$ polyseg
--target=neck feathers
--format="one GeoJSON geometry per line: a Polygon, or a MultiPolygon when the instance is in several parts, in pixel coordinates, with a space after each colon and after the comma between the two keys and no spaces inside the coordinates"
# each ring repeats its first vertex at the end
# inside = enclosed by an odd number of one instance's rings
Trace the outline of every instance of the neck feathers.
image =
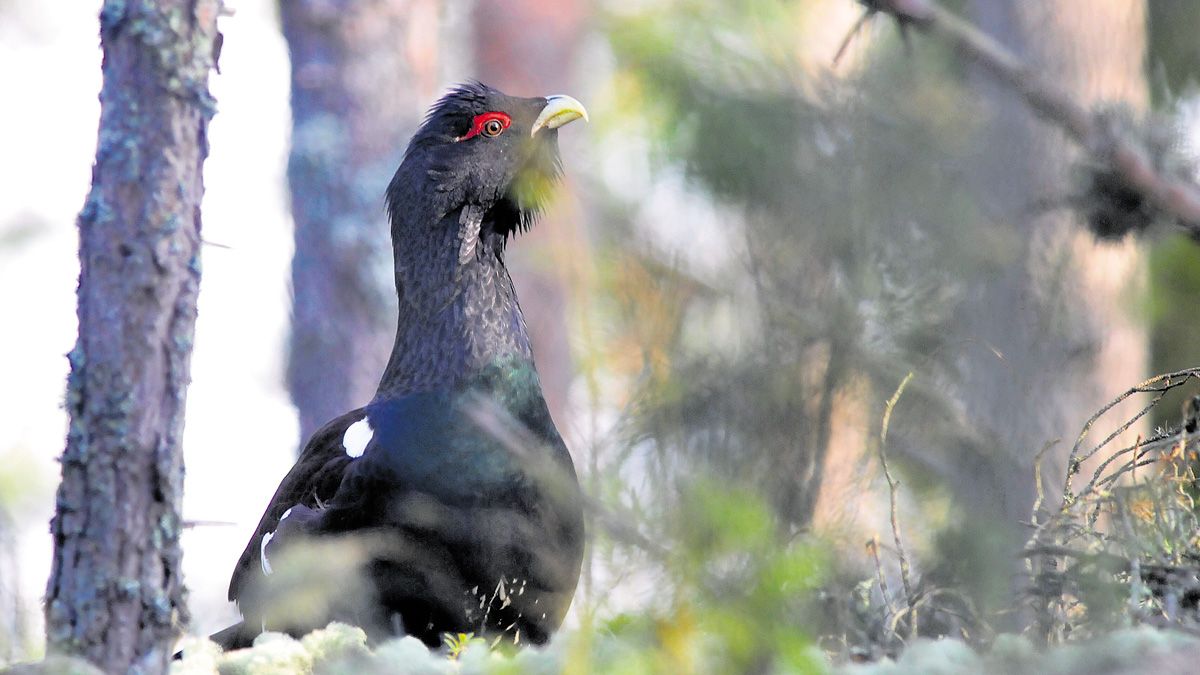
{"type": "Polygon", "coordinates": [[[441,217],[432,224],[394,222],[407,214],[393,214],[393,241],[399,309],[397,337],[375,399],[452,388],[468,383],[487,367],[500,360],[533,361],[525,323],[510,276],[502,259],[509,224],[495,221],[508,215],[503,209],[489,209],[468,205],[441,217]]]}

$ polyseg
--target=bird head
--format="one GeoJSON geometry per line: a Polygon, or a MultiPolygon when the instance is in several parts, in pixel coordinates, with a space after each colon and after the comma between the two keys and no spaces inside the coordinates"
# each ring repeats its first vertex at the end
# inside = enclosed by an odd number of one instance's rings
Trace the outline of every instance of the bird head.
{"type": "Polygon", "coordinates": [[[575,98],[560,95],[526,98],[509,96],[478,82],[455,87],[434,105],[413,138],[388,191],[389,212],[395,229],[409,220],[408,227],[421,227],[466,206],[487,214],[487,225],[503,239],[516,230],[527,228],[548,197],[561,172],[556,129],[576,119],[587,119],[587,112],[575,98]]]}

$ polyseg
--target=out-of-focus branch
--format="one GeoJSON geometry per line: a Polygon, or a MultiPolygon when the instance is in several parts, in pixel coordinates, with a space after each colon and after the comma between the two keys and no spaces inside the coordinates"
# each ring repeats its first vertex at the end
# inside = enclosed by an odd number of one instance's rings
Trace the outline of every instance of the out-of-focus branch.
{"type": "Polygon", "coordinates": [[[888,466],[886,452],[886,442],[891,415],[905,389],[914,376],[914,372],[909,372],[901,382],[892,396],[886,403],[882,420],[879,444],[879,455],[882,469],[889,488],[890,504],[890,521],[900,566],[901,578],[910,617],[910,636],[915,638],[917,634],[917,620],[914,602],[915,598],[910,580],[910,568],[903,544],[899,526],[897,498],[898,483],[893,477],[888,466]]]}
{"type": "MultiPolygon", "coordinates": [[[[553,467],[547,468],[546,463],[529,450],[539,446],[540,442],[523,424],[493,400],[480,394],[471,394],[464,409],[468,417],[484,431],[501,444],[526,467],[528,471],[560,489],[570,489],[566,482],[569,478],[553,467]]],[[[635,524],[636,520],[632,515],[607,505],[594,495],[582,494],[581,498],[586,512],[617,541],[635,547],[661,561],[669,560],[669,550],[641,532],[635,524]]]]}
{"type": "Polygon", "coordinates": [[[1020,95],[1034,112],[1044,120],[1062,129],[1086,150],[1093,159],[1109,169],[1130,189],[1138,193],[1150,204],[1172,218],[1195,238],[1200,239],[1200,187],[1193,182],[1166,174],[1153,163],[1145,148],[1125,137],[1099,116],[1078,103],[1063,91],[1041,77],[1010,50],[966,21],[946,10],[934,0],[857,0],[867,8],[867,14],[883,13],[893,17],[903,27],[910,26],[946,41],[959,53],[973,60],[1020,95]]]}

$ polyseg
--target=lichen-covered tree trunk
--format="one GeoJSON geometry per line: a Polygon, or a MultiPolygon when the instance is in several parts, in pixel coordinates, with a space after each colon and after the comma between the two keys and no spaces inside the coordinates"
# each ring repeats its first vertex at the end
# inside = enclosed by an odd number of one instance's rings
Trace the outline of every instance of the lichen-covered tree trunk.
{"type": "MultiPolygon", "coordinates": [[[[962,473],[957,487],[967,503],[1002,522],[1016,539],[1024,537],[1036,491],[1033,478],[1035,456],[1047,443],[1058,442],[1045,453],[1044,476],[1051,495],[1060,490],[1067,455],[1085,419],[1107,401],[1146,376],[1148,336],[1132,305],[1143,274],[1140,250],[1134,241],[1100,243],[1080,226],[1068,206],[1076,151],[1059,131],[1037,119],[1016,94],[981,71],[972,77],[985,107],[984,149],[975,179],[988,213],[1014,243],[991,278],[978,280],[956,325],[963,344],[969,344],[959,364],[962,400],[982,439],[981,456],[962,456],[958,463],[962,473]]],[[[1026,58],[1037,75],[1064,89],[1082,104],[1123,103],[1136,113],[1145,108],[1145,6],[1143,0],[1028,2],[1020,0],[976,0],[972,12],[982,28],[1026,58]]],[[[1090,435],[1097,443],[1118,425],[1101,423],[1090,435]]],[[[1142,427],[1135,426],[1127,435],[1131,442],[1142,427]]]]}
{"type": "Polygon", "coordinates": [[[174,640],[187,618],[180,564],[180,515],[183,478],[181,439],[199,280],[200,216],[203,162],[207,154],[207,125],[215,109],[207,81],[215,56],[219,0],[108,0],[99,15],[104,58],[99,133],[92,188],[78,220],[81,268],[78,291],[79,338],[69,357],[71,369],[65,401],[70,421],[52,530],[55,551],[46,600],[48,651],[83,656],[108,672],[165,672],[174,640]]]}
{"type": "Polygon", "coordinates": [[[292,271],[294,298],[288,374],[289,390],[299,413],[301,440],[332,418],[371,400],[395,337],[395,298],[391,248],[382,195],[425,108],[438,93],[447,71],[462,72],[456,65],[471,59],[464,3],[441,0],[286,0],[279,4],[291,58],[293,132],[288,171],[295,231],[295,250],[292,271]],[[452,43],[453,49],[439,50],[443,42],[452,43]]]}

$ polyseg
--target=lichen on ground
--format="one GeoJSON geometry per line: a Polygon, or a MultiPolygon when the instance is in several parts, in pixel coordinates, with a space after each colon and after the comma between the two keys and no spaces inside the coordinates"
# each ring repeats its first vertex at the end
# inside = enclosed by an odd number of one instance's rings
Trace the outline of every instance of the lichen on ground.
{"type": "Polygon", "coordinates": [[[1148,672],[1148,662],[1156,660],[1166,667],[1154,668],[1155,675],[1192,672],[1170,668],[1169,662],[1192,662],[1200,653],[1200,639],[1180,632],[1142,626],[1114,631],[1103,637],[1083,642],[1068,643],[1039,652],[1026,638],[1009,634],[999,636],[989,650],[979,653],[957,640],[917,640],[906,648],[896,660],[885,659],[869,664],[851,664],[835,669],[839,675],[970,675],[981,673],[1037,673],[1041,675],[1086,675],[1148,672]]]}
{"type": "Polygon", "coordinates": [[[396,638],[368,647],[366,634],[359,628],[336,622],[298,639],[279,633],[265,633],[257,638],[251,648],[223,653],[216,644],[204,638],[189,638],[182,644],[183,658],[172,665],[171,675],[290,675],[308,673],[319,675],[360,675],[383,674],[420,675],[557,673],[563,670],[566,662],[563,649],[556,646],[524,649],[511,654],[491,649],[484,640],[474,639],[453,659],[444,649],[431,650],[418,639],[410,637],[396,638]]]}

